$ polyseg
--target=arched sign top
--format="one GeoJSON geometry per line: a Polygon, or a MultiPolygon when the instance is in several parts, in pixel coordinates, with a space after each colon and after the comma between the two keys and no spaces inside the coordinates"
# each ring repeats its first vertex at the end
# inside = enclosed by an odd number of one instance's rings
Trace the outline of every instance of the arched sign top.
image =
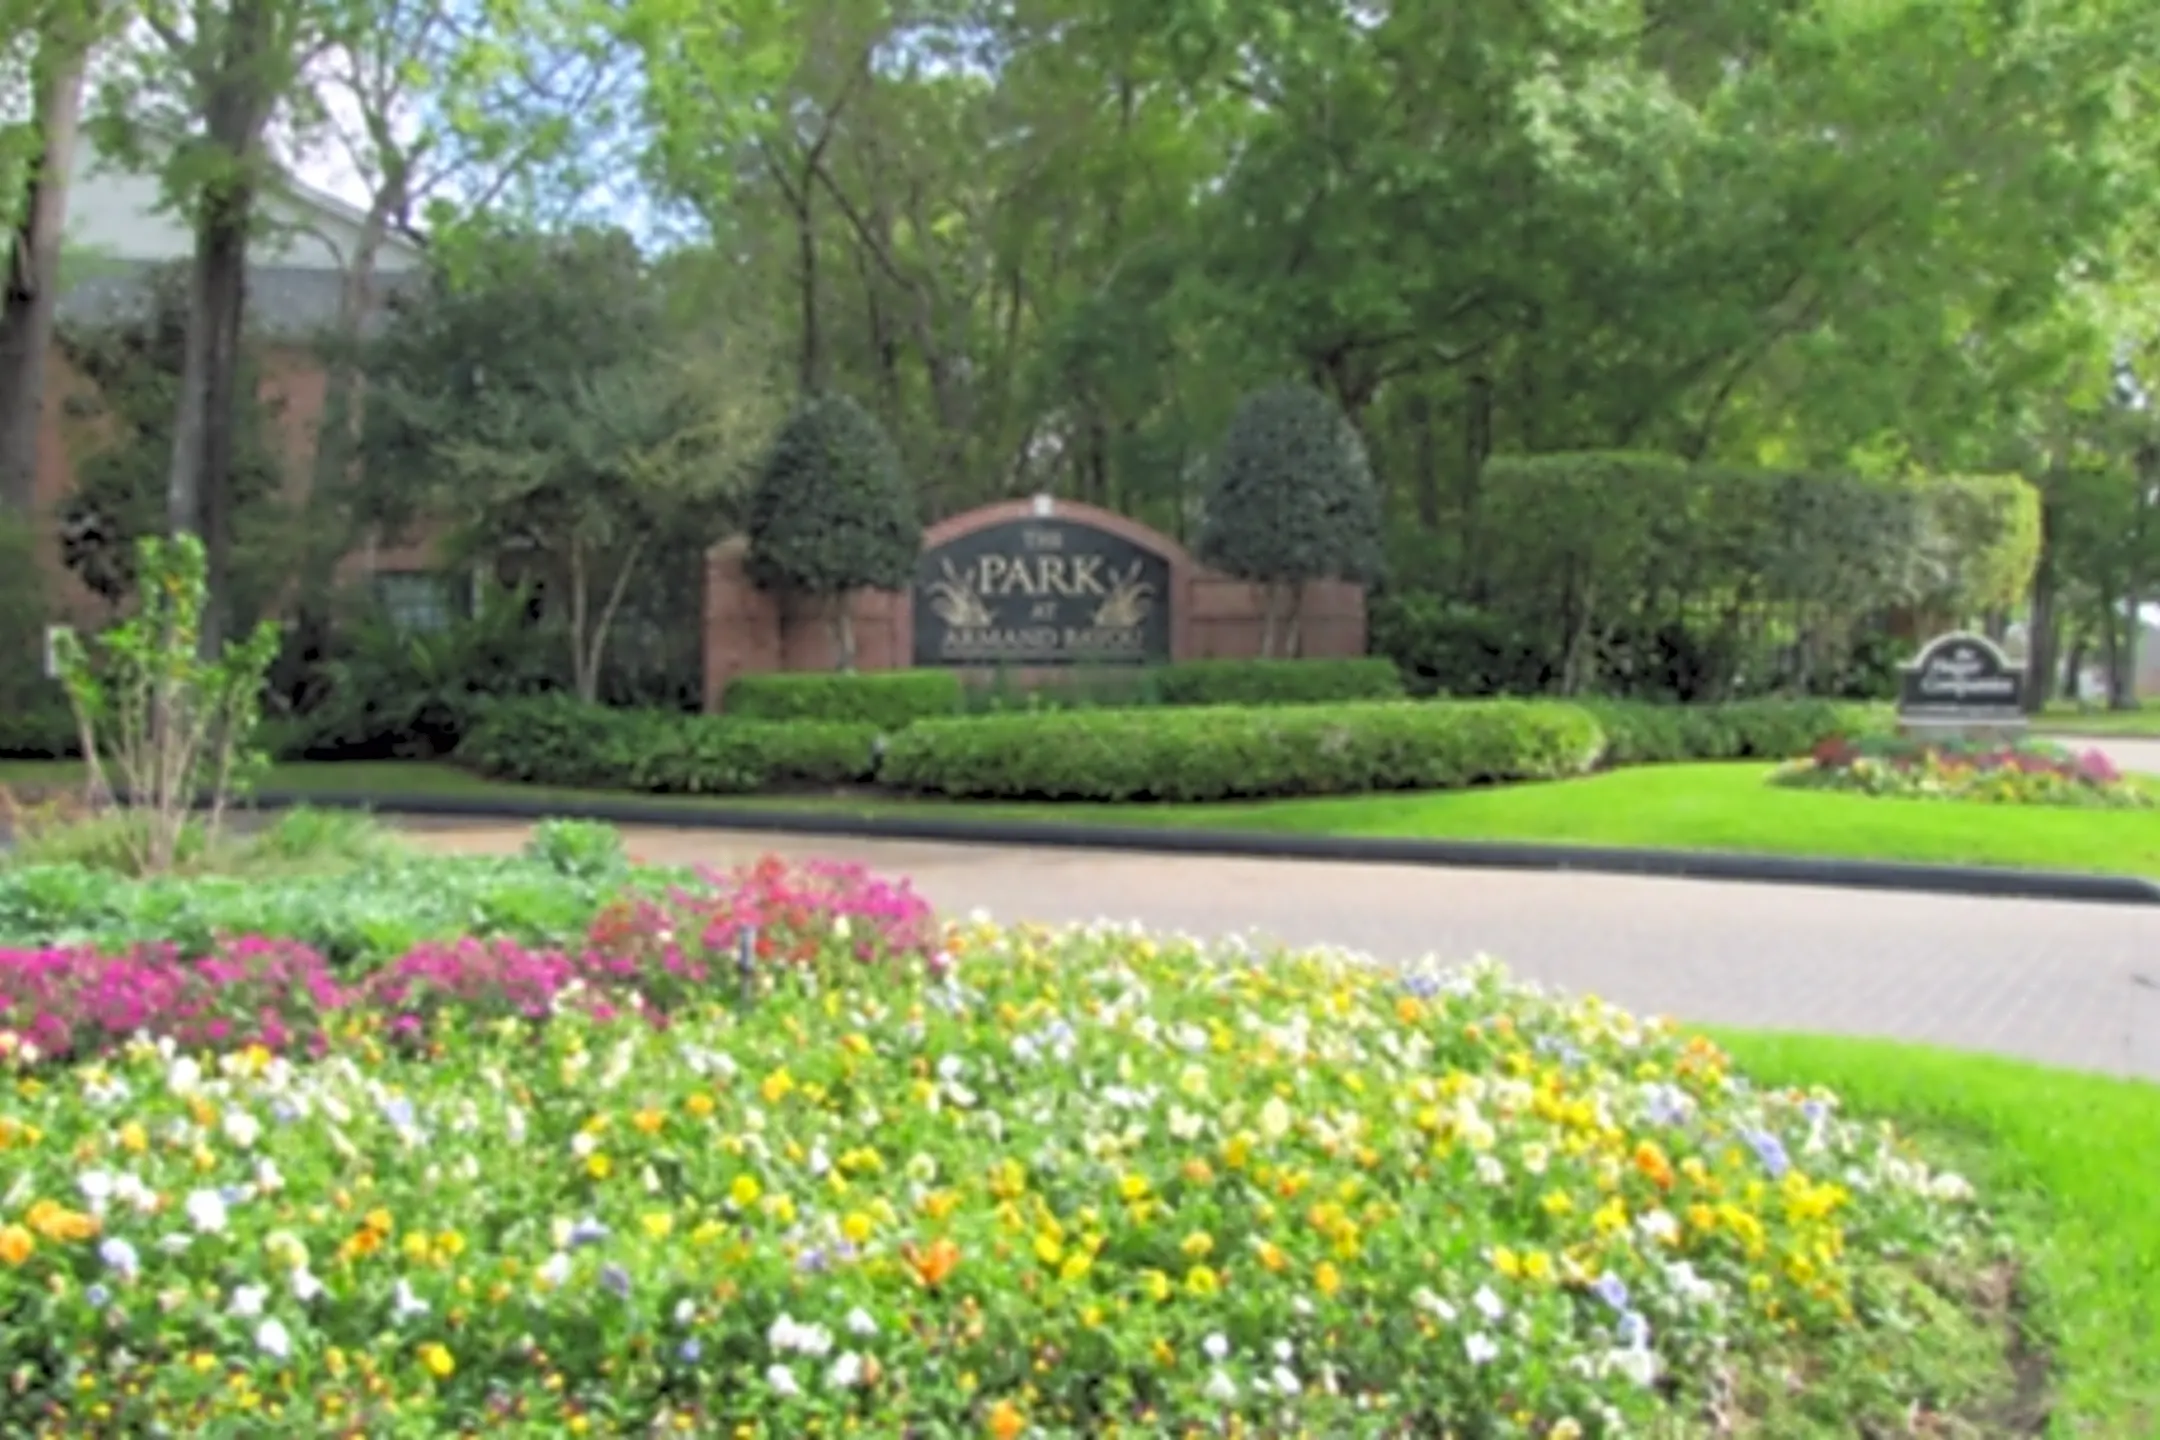
{"type": "Polygon", "coordinates": [[[1111,512],[1076,502],[1039,497],[991,505],[952,517],[927,530],[912,593],[915,664],[963,667],[1026,667],[1163,662],[1171,658],[1174,614],[1191,561],[1170,538],[1111,512]]]}
{"type": "Polygon", "coordinates": [[[1903,674],[1898,705],[1900,715],[1973,719],[2022,717],[2026,676],[2022,668],[2013,665],[1998,645],[1984,635],[1960,631],[1937,636],[1924,647],[1903,674]]]}

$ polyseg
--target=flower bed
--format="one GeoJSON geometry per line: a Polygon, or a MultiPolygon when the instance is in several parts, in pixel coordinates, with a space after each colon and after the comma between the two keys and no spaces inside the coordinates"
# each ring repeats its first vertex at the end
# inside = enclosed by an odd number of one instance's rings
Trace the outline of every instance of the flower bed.
{"type": "Polygon", "coordinates": [[[1772,783],[1877,796],[2110,808],[2143,808],[2154,804],[2151,792],[2124,776],[2098,749],[2077,753],[2047,742],[1960,743],[1893,736],[1824,740],[1808,757],[1778,770],[1772,783]]]}
{"type": "Polygon", "coordinates": [[[605,1020],[628,1009],[655,1023],[731,984],[739,991],[761,966],[815,964],[838,957],[860,966],[934,954],[938,932],[929,906],[906,885],[883,882],[857,866],[815,862],[798,867],[770,858],[729,875],[709,873],[650,892],[633,890],[600,909],[579,946],[537,950],[505,937],[421,943],[377,968],[341,980],[321,954],[290,938],[219,938],[206,954],[190,955],[170,945],[139,945],[117,953],[83,945],[0,951],[0,1055],[33,1063],[107,1057],[137,1035],[193,1046],[320,1052],[339,1023],[368,1025],[401,1042],[425,1044],[437,1019],[468,1024],[498,1018],[542,1019],[571,1007],[605,1020]]]}
{"type": "Polygon", "coordinates": [[[11,1359],[0,1424],[8,1435],[211,1433],[745,1435],[1362,1434],[1575,1436],[1673,1432],[1718,1408],[1795,1415],[1845,1432],[1970,1399],[1933,1357],[1987,1341],[1945,1291],[1990,1253],[1969,1189],[1818,1094],[1756,1093],[1703,1039],[1509,983],[1496,969],[1400,975],[1331,952],[1277,956],[1114,931],[952,930],[942,951],[860,966],[853,925],[804,932],[804,964],[766,967],[754,1006],[681,1005],[667,1028],[564,1006],[544,1027],[440,1012],[425,1049],[388,1043],[380,1011],[342,1017],[322,1059],[296,1064],[254,1048],[206,1062],[152,1043],[19,1084],[0,1105],[12,1189],[0,1204],[0,1330],[11,1359]]]}

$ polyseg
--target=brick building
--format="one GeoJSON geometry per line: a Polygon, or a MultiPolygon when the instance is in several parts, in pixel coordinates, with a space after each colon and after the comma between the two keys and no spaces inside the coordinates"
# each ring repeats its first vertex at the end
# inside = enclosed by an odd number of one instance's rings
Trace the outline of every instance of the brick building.
{"type": "MultiPolygon", "coordinates": [[[[325,192],[289,179],[261,198],[264,232],[252,243],[248,321],[262,351],[262,395],[276,403],[289,484],[297,500],[308,483],[326,386],[315,341],[336,319],[349,265],[361,241],[365,217],[358,209],[325,192]]],[[[191,256],[194,241],[187,227],[160,203],[158,180],[105,163],[85,145],[70,186],[65,287],[58,306],[61,326],[118,318],[143,301],[150,275],[191,256]]],[[[52,517],[74,489],[77,452],[87,442],[69,418],[69,400],[83,385],[57,346],[48,361],[35,493],[42,512],[52,517]]],[[[367,546],[346,561],[351,576],[371,578],[390,604],[423,608],[436,604],[445,583],[422,546],[367,546]]],[[[376,257],[378,297],[417,277],[424,255],[408,238],[386,236],[376,257]]],[[[56,523],[46,552],[59,607],[83,620],[96,617],[100,603],[61,566],[56,523]]]]}

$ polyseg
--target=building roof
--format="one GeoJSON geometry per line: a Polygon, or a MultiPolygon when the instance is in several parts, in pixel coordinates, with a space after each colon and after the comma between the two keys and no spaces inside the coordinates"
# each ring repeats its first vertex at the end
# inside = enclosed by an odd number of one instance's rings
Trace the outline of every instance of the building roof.
{"type": "MultiPolygon", "coordinates": [[[[296,339],[315,335],[336,323],[344,279],[339,272],[322,268],[271,264],[250,266],[248,277],[248,325],[259,333],[278,338],[296,339]]],[[[62,323],[96,325],[115,323],[139,314],[147,307],[152,277],[169,262],[105,261],[63,291],[56,310],[62,323]]],[[[418,282],[417,271],[378,275],[375,284],[376,304],[368,328],[380,320],[384,304],[399,288],[418,282]]]]}

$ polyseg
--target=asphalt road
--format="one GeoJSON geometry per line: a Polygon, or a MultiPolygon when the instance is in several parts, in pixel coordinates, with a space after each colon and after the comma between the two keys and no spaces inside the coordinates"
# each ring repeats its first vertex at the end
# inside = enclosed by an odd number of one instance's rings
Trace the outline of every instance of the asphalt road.
{"type": "MultiPolygon", "coordinates": [[[[1205,936],[1244,932],[1292,944],[1339,943],[1388,961],[1493,955],[1527,978],[1592,992],[1637,1010],[1704,1022],[1865,1035],[1930,1042],[2160,1080],[2160,907],[2075,904],[1573,874],[1529,873],[764,837],[703,831],[640,829],[627,834],[632,853],[651,861],[729,865],[769,852],[857,859],[885,873],[909,876],[941,910],[1056,922],[1109,918],[1205,936]]],[[[517,826],[419,833],[416,842],[440,849],[506,849],[523,839],[517,826]]]]}

